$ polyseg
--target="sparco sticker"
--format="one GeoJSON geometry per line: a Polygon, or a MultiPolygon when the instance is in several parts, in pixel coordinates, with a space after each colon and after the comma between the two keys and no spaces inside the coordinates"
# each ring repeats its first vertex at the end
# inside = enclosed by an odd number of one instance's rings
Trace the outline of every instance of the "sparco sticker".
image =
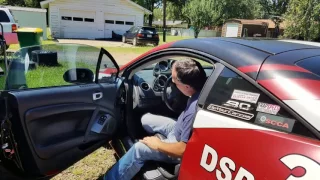
{"type": "Polygon", "coordinates": [[[210,104],[207,108],[207,109],[212,111],[221,113],[227,115],[242,119],[247,120],[251,120],[254,116],[254,114],[249,113],[236,110],[225,107],[220,106],[212,104],[210,104]]]}
{"type": "Polygon", "coordinates": [[[295,120],[293,119],[286,118],[277,116],[264,113],[259,112],[256,117],[255,122],[255,123],[264,125],[265,126],[276,129],[281,130],[283,130],[287,132],[291,132],[295,123],[295,120]]]}
{"type": "Polygon", "coordinates": [[[262,112],[276,115],[279,111],[280,110],[280,106],[271,104],[263,103],[259,102],[256,111],[258,111],[262,112]]]}
{"type": "Polygon", "coordinates": [[[237,100],[248,102],[256,104],[259,98],[260,94],[256,93],[249,92],[245,91],[238,90],[234,90],[233,94],[232,94],[231,98],[237,100]]]}

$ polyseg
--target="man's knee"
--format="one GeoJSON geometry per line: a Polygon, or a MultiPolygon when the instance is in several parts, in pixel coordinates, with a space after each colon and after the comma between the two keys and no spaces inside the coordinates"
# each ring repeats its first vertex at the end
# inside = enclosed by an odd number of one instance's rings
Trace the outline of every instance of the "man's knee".
{"type": "Polygon", "coordinates": [[[150,149],[148,146],[141,142],[137,142],[137,144],[136,142],[132,148],[134,148],[135,152],[135,158],[137,158],[137,160],[144,160],[144,159],[147,155],[149,153],[150,149]]]}
{"type": "Polygon", "coordinates": [[[141,119],[142,126],[145,128],[150,126],[151,121],[152,123],[152,119],[153,115],[150,113],[147,113],[143,115],[141,119]]]}

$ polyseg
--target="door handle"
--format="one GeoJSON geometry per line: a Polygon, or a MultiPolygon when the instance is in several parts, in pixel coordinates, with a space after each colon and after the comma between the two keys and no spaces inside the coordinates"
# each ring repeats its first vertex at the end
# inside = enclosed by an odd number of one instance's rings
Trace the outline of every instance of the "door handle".
{"type": "Polygon", "coordinates": [[[93,100],[98,100],[102,98],[103,97],[103,93],[101,92],[97,92],[99,93],[94,93],[93,96],[93,100]]]}

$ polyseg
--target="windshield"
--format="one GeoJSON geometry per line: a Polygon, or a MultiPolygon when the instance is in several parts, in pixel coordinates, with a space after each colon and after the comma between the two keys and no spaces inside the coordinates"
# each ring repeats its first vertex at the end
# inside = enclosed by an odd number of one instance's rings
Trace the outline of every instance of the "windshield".
{"type": "MultiPolygon", "coordinates": [[[[2,89],[21,89],[40,88],[71,85],[76,84],[65,81],[65,73],[71,69],[85,69],[91,71],[85,71],[91,73],[95,76],[100,52],[101,48],[86,45],[76,44],[49,44],[47,45],[35,46],[23,48],[14,53],[12,56],[8,57],[9,64],[7,77],[2,84],[2,89]]],[[[115,68],[115,66],[111,60],[104,53],[101,58],[102,58],[101,66],[99,66],[99,72],[103,72],[108,68],[115,68]]],[[[76,81],[79,76],[75,70],[67,75],[72,77],[76,81]]],[[[106,74],[102,77],[99,77],[99,80],[105,78],[106,74]]]]}

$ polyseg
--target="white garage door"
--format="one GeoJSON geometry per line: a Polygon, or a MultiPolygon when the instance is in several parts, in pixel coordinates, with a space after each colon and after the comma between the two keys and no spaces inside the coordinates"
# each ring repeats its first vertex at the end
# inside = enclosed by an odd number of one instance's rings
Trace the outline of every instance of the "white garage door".
{"type": "Polygon", "coordinates": [[[86,11],[82,11],[68,10],[60,9],[60,18],[61,24],[60,29],[61,37],[66,38],[83,38],[94,39],[97,32],[98,30],[96,25],[95,27],[96,17],[96,12],[86,11]]]}
{"type": "Polygon", "coordinates": [[[105,34],[105,38],[111,38],[112,36],[112,31],[113,31],[118,34],[122,35],[134,25],[135,25],[135,15],[127,15],[113,14],[105,13],[104,17],[105,21],[105,28],[104,32],[105,34]]]}
{"type": "Polygon", "coordinates": [[[239,27],[238,24],[227,24],[226,37],[237,37],[238,35],[238,31],[239,27]]]}

